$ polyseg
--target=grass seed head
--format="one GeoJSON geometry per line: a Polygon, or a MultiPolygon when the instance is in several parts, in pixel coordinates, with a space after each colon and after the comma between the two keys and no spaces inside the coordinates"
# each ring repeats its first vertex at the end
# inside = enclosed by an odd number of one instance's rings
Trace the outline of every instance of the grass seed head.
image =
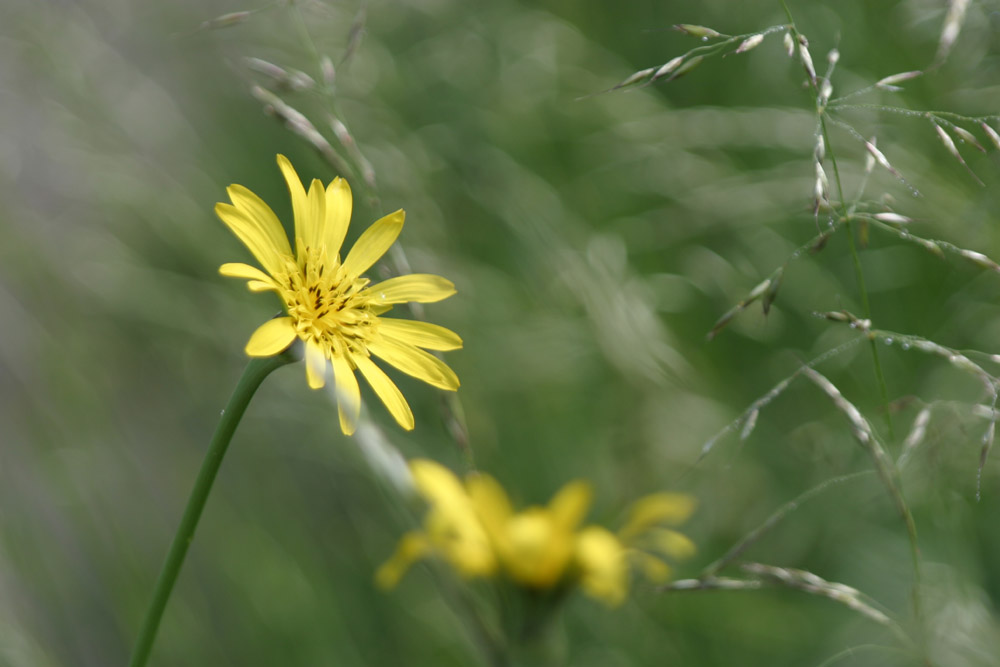
{"type": "Polygon", "coordinates": [[[804,38],[800,36],[799,51],[800,59],[811,83],[815,86],[816,84],[816,74],[812,59],[806,42],[804,38]]]}
{"type": "Polygon", "coordinates": [[[874,218],[883,222],[897,224],[907,224],[912,222],[912,219],[902,215],[892,212],[881,212],[873,215],[874,218]]]}
{"type": "Polygon", "coordinates": [[[985,154],[986,149],[981,145],[973,134],[961,127],[955,126],[953,130],[963,142],[972,146],[985,154]]]}
{"type": "Polygon", "coordinates": [[[795,52],[795,43],[793,38],[791,32],[786,32],[783,39],[783,44],[786,52],[789,58],[793,57],[795,52]]]}
{"type": "Polygon", "coordinates": [[[199,30],[211,30],[229,28],[241,24],[250,16],[251,12],[247,11],[240,11],[222,15],[204,22],[199,25],[199,30]]]}
{"type": "Polygon", "coordinates": [[[679,67],[684,60],[684,56],[679,56],[672,59],[657,69],[653,75],[652,80],[656,80],[665,76],[671,73],[679,67]]]}
{"type": "Polygon", "coordinates": [[[703,26],[691,24],[674,24],[674,29],[687,34],[701,39],[704,41],[715,38],[720,37],[720,33],[710,28],[703,26]]]}
{"type": "Polygon", "coordinates": [[[989,125],[985,122],[981,122],[981,126],[995,147],[1000,151],[1000,134],[989,125]]]}
{"type": "Polygon", "coordinates": [[[875,86],[879,88],[888,89],[895,89],[896,84],[921,76],[924,73],[921,71],[909,71],[888,76],[876,82],[875,86]]]}
{"type": "Polygon", "coordinates": [[[755,34],[744,40],[735,51],[737,54],[746,52],[755,48],[761,44],[764,38],[764,34],[755,34]]]}

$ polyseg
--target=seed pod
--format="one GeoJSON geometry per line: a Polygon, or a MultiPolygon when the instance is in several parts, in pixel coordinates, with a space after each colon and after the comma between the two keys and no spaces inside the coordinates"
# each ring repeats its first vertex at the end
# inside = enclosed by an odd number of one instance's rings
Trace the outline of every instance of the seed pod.
{"type": "Polygon", "coordinates": [[[672,59],[657,69],[653,75],[652,80],[656,80],[671,73],[679,67],[684,60],[684,56],[679,56],[672,59]]]}
{"type": "Polygon", "coordinates": [[[825,106],[829,100],[832,93],[832,85],[828,79],[824,78],[820,86],[819,102],[820,106],[825,106]]]}
{"type": "Polygon", "coordinates": [[[986,150],[971,133],[961,127],[955,126],[953,129],[954,131],[964,143],[969,144],[976,148],[978,150],[985,153],[986,150]]]}
{"type": "Polygon", "coordinates": [[[800,59],[812,84],[816,86],[816,74],[812,59],[806,43],[803,43],[804,40],[800,39],[799,50],[800,59]]]}
{"type": "Polygon", "coordinates": [[[200,24],[199,29],[204,30],[208,30],[221,29],[235,26],[245,21],[251,12],[247,11],[239,11],[241,12],[228,13],[206,21],[200,24]]]}
{"type": "Polygon", "coordinates": [[[880,213],[873,214],[874,218],[882,222],[898,224],[907,224],[913,221],[912,219],[893,212],[884,212],[880,213]]]}
{"type": "Polygon", "coordinates": [[[744,40],[735,51],[737,54],[746,52],[755,48],[761,44],[764,38],[764,34],[755,34],[744,40]]]}
{"type": "Polygon", "coordinates": [[[1000,265],[999,265],[984,254],[975,251],[964,249],[959,250],[959,254],[963,257],[982,267],[1000,272],[1000,265]]]}
{"type": "Polygon", "coordinates": [[[909,71],[888,76],[876,82],[875,86],[879,88],[888,88],[893,87],[897,84],[907,80],[909,80],[920,76],[924,73],[921,71],[909,71]]]}
{"type": "Polygon", "coordinates": [[[713,38],[720,37],[720,33],[710,28],[704,26],[689,24],[676,24],[674,29],[699,38],[706,40],[713,38]]]}
{"type": "Polygon", "coordinates": [[[935,123],[934,127],[941,141],[944,145],[947,151],[960,162],[960,163],[977,182],[981,186],[985,187],[985,185],[971,169],[962,157],[954,143],[954,142],[941,125],[935,123]]]}
{"type": "Polygon", "coordinates": [[[328,55],[324,55],[321,60],[320,65],[324,83],[327,87],[331,87],[334,85],[336,76],[336,71],[332,61],[328,55]]]}
{"type": "Polygon", "coordinates": [[[671,78],[671,80],[681,77],[695,68],[704,60],[704,56],[697,56],[687,61],[680,67],[676,71],[671,78]]]}
{"type": "Polygon", "coordinates": [[[986,134],[990,137],[990,139],[996,148],[1000,151],[1000,135],[991,126],[982,121],[981,126],[986,134]]]}
{"type": "Polygon", "coordinates": [[[887,159],[881,151],[878,150],[874,144],[874,137],[873,140],[869,142],[865,142],[865,146],[869,153],[878,163],[889,171],[898,178],[901,178],[900,173],[889,163],[887,159]]]}
{"type": "Polygon", "coordinates": [[[771,306],[775,300],[783,278],[783,271],[784,267],[780,267],[777,271],[775,277],[770,282],[762,298],[762,307],[763,313],[766,317],[769,313],[771,306]]]}

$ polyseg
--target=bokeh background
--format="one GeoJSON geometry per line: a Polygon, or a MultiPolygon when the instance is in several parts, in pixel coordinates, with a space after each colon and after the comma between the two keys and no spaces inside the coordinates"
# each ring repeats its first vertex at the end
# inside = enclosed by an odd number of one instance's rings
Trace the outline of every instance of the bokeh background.
{"type": "MultiPolygon", "coordinates": [[[[737,35],[786,21],[778,2],[618,2],[417,0],[367,3],[363,31],[351,31],[362,6],[349,1],[300,4],[316,46],[337,64],[337,101],[352,133],[374,167],[385,207],[408,211],[402,242],[414,270],[448,275],[460,293],[428,308],[430,318],[461,333],[466,349],[447,355],[463,382],[460,393],[478,466],[499,478],[521,504],[541,503],[570,478],[590,478],[597,489],[591,519],[613,525],[631,499],[663,488],[693,493],[701,505],[686,529],[700,549],[675,575],[692,577],[781,505],[823,481],[872,466],[843,419],[818,389],[801,379],[764,409],[745,442],[729,433],[695,466],[704,444],[798,366],[858,334],[813,312],[861,308],[845,235],[789,265],[769,317],[755,304],[710,343],[704,338],[717,318],[817,232],[811,211],[814,112],[800,64],[784,55],[779,32],[749,54],[711,60],[675,83],[580,99],[698,45],[669,25],[689,21],[737,35]]],[[[286,153],[306,179],[336,174],[306,143],[264,113],[249,86],[270,83],[244,64],[251,56],[320,77],[285,5],[268,6],[226,30],[197,30],[204,20],[253,7],[228,1],[156,3],[105,0],[15,2],[0,6],[0,662],[19,667],[123,665],[216,419],[244,365],[243,344],[279,304],[217,275],[218,264],[250,257],[211,212],[230,182],[246,184],[289,221],[290,205],[273,156],[286,153]]],[[[460,614],[446,603],[427,567],[418,567],[390,594],[375,590],[371,575],[410,524],[357,443],[340,436],[329,395],[309,391],[299,364],[267,379],[236,435],[163,622],[151,665],[468,665],[481,660],[460,614]]],[[[980,383],[941,359],[880,344],[897,437],[888,438],[869,351],[862,343],[818,366],[866,414],[896,455],[920,407],[933,406],[927,433],[902,477],[920,534],[927,626],[916,631],[910,612],[912,581],[906,533],[884,489],[872,475],[844,483],[808,502],[744,555],[746,559],[807,570],[862,590],[927,642],[936,665],[1000,665],[1000,466],[987,461],[977,502],[976,476],[985,421],[972,410],[983,398],[980,383]]],[[[888,631],[836,602],[787,589],[661,594],[639,581],[627,605],[614,611],[578,595],[554,632],[565,665],[813,665],[854,646],[838,665],[917,664],[912,658],[865,647],[896,644],[888,631]]],[[[868,112],[842,116],[878,144],[922,196],[877,171],[868,195],[915,219],[912,233],[1000,256],[1000,154],[959,147],[986,187],[979,187],[943,148],[925,119],[868,112]]],[[[952,255],[942,259],[875,230],[862,254],[876,326],[966,350],[1000,353],[1000,275],[952,255]]],[[[840,48],[834,95],[933,62],[947,9],[944,0],[788,2],[821,70],[829,48],[840,48]]],[[[868,101],[978,115],[1000,111],[1000,5],[972,2],[956,42],[939,70],[868,101]]],[[[405,456],[430,456],[460,471],[464,465],[434,389],[399,378],[416,414],[417,430],[404,434],[376,404],[371,414],[405,456]]],[[[863,166],[863,147],[848,133],[834,129],[832,141],[850,192],[863,166]]],[[[280,94],[330,136],[315,91],[280,94]]],[[[358,197],[350,240],[376,216],[358,197]]]]}

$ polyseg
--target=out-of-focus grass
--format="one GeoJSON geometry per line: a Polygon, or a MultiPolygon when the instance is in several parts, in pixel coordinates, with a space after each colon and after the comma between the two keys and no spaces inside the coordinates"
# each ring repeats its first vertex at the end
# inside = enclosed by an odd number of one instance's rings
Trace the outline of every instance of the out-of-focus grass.
{"type": "MultiPolygon", "coordinates": [[[[771,403],[742,447],[732,436],[692,471],[702,444],[800,364],[856,334],[810,313],[859,306],[844,235],[817,255],[791,264],[769,318],[751,308],[710,344],[703,340],[713,321],[816,232],[809,210],[813,119],[800,68],[773,38],[751,53],[710,62],[673,84],[577,100],[691,48],[692,38],[662,28],[686,20],[737,34],[785,20],[769,3],[488,3],[370,3],[363,43],[336,76],[341,109],[376,170],[385,207],[408,210],[403,242],[414,268],[454,278],[460,295],[430,309],[466,339],[465,351],[452,354],[478,463],[524,502],[544,502],[565,480],[584,476],[597,482],[596,516],[610,519],[638,494],[664,488],[694,492],[702,506],[688,528],[701,553],[677,575],[693,575],[786,501],[823,480],[870,465],[822,393],[804,383],[771,403]]],[[[283,6],[264,11],[229,30],[192,32],[204,19],[244,8],[220,3],[150,5],[98,0],[70,5],[27,4],[0,8],[0,230],[0,662],[14,666],[123,664],[219,410],[241,370],[243,343],[256,325],[279,307],[216,275],[218,264],[248,258],[210,211],[230,181],[245,184],[290,218],[273,154],[287,153],[306,177],[334,175],[302,142],[261,113],[240,60],[250,55],[316,74],[283,6]]],[[[341,438],[328,397],[307,390],[296,365],[266,381],[237,434],[163,624],[152,664],[471,664],[476,651],[425,570],[417,569],[389,596],[375,591],[370,576],[405,528],[352,442],[341,438]]],[[[955,401],[935,407],[926,439],[903,478],[920,532],[930,644],[938,665],[996,665],[1000,489],[995,462],[986,464],[981,502],[973,500],[983,420],[969,415],[979,385],[940,360],[894,346],[880,349],[892,399],[955,401]]],[[[844,607],[787,590],[660,595],[642,586],[623,609],[611,611],[583,598],[571,602],[562,631],[570,664],[817,665],[843,648],[892,639],[844,607]]],[[[809,502],[746,555],[753,560],[809,570],[863,590],[907,622],[911,579],[905,533],[882,487],[862,478],[809,502]]],[[[997,353],[999,277],[953,257],[944,261],[875,231],[863,255],[876,325],[958,347],[997,353]]],[[[965,155],[987,187],[979,189],[943,150],[925,121],[858,115],[858,121],[925,196],[914,200],[886,175],[870,191],[891,193],[917,233],[997,256],[998,153],[965,155]]],[[[835,43],[843,54],[835,83],[846,90],[925,65],[933,58],[944,10],[940,2],[792,4],[817,60],[835,43]]],[[[943,70],[907,85],[902,104],[974,114],[996,111],[998,26],[987,4],[974,7],[943,70]]],[[[387,425],[388,436],[406,454],[431,456],[459,468],[462,459],[441,422],[438,395],[402,377],[419,425],[411,435],[387,425]]],[[[878,428],[883,422],[869,354],[858,345],[821,368],[878,428]]],[[[318,48],[340,60],[358,5],[309,3],[302,8],[318,48]]],[[[848,180],[860,171],[864,152],[848,135],[833,133],[848,180]]],[[[904,435],[921,403],[912,401],[893,416],[904,435]]],[[[858,664],[910,664],[889,654],[857,654],[858,664]]],[[[286,97],[309,114],[320,108],[314,95],[286,97]]],[[[352,235],[376,215],[359,200],[352,235]]]]}

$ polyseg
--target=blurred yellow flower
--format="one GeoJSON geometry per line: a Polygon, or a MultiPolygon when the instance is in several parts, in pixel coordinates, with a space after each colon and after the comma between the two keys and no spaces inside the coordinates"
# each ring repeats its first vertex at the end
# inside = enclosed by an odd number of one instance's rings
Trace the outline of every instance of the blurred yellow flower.
{"type": "Polygon", "coordinates": [[[413,460],[410,466],[416,488],[428,503],[429,509],[424,522],[424,532],[410,532],[402,538],[395,554],[376,572],[376,583],[383,588],[391,588],[397,583],[412,563],[426,556],[436,555],[447,561],[457,572],[466,577],[491,575],[497,570],[497,560],[484,527],[474,511],[470,497],[457,477],[446,468],[430,460],[413,460]]]}
{"type": "Polygon", "coordinates": [[[282,154],[276,157],[291,194],[294,218],[295,254],[277,216],[266,203],[245,187],[235,184],[226,189],[232,204],[216,203],[215,213],[246,246],[265,270],[241,263],[224,263],[220,268],[221,275],[247,279],[251,291],[274,291],[281,297],[288,315],[267,321],[254,332],[246,346],[248,356],[263,357],[280,354],[297,338],[304,342],[308,386],[315,389],[325,386],[327,370],[332,365],[342,431],[349,436],[355,430],[360,410],[360,390],[354,371],[358,369],[399,424],[408,431],[415,426],[411,409],[395,384],[372,360],[373,355],[408,374],[441,389],[455,391],[460,382],[451,368],[425,350],[447,351],[463,347],[460,337],[446,328],[420,321],[380,317],[395,304],[410,302],[431,303],[455,294],[454,283],[433,274],[413,274],[392,278],[373,285],[363,274],[391,247],[402,229],[405,213],[401,209],[378,220],[362,234],[344,260],[341,251],[353,208],[349,184],[338,176],[326,188],[315,178],[307,192],[290,162],[282,154]]]}
{"type": "Polygon", "coordinates": [[[661,523],[677,524],[686,520],[695,508],[694,498],[681,494],[659,493],[639,499],[630,509],[624,528],[616,534],[600,526],[580,526],[590,504],[591,490],[589,484],[577,480],[564,486],[545,507],[532,507],[515,513],[504,489],[488,475],[469,475],[464,485],[447,468],[428,460],[413,460],[410,465],[418,491],[430,505],[423,531],[411,532],[402,538],[395,554],[376,574],[376,582],[386,589],[394,586],[413,562],[426,557],[441,557],[464,577],[491,576],[500,573],[526,589],[545,590],[578,583],[585,593],[615,607],[626,599],[630,567],[635,564],[647,577],[660,583],[670,577],[670,568],[663,558],[680,559],[692,556],[696,547],[681,533],[661,527],[661,523]]]}

